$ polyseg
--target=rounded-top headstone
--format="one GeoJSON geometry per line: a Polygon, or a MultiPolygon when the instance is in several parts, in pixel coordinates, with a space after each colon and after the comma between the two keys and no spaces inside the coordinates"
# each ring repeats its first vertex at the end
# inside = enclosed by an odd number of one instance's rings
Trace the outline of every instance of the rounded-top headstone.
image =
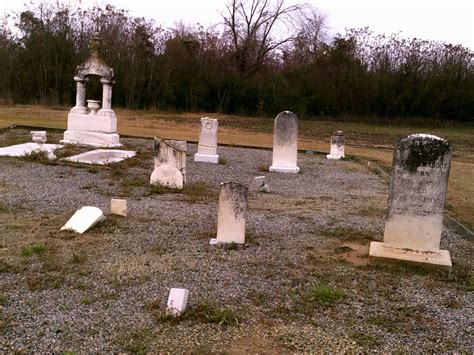
{"type": "Polygon", "coordinates": [[[217,238],[217,242],[228,243],[232,243],[245,244],[245,229],[247,205],[247,201],[248,187],[238,182],[226,182],[220,184],[220,189],[218,213],[217,238]]]}
{"type": "Polygon", "coordinates": [[[172,188],[176,188],[180,189],[183,188],[183,176],[181,172],[175,167],[169,165],[163,164],[156,168],[153,172],[150,178],[150,184],[157,185],[161,185],[172,188]]]}
{"type": "Polygon", "coordinates": [[[270,171],[283,172],[291,172],[295,173],[299,171],[297,164],[298,134],[298,120],[296,115],[289,111],[283,111],[277,115],[274,122],[273,155],[272,166],[270,167],[270,171]]]}

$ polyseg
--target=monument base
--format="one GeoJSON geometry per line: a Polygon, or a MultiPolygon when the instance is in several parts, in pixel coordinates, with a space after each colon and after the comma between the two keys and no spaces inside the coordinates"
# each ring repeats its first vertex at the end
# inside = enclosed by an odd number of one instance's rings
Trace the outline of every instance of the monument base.
{"type": "Polygon", "coordinates": [[[296,166],[292,167],[279,166],[275,166],[271,165],[269,169],[270,172],[290,173],[298,173],[300,170],[300,168],[296,166]]]}
{"type": "Polygon", "coordinates": [[[343,158],[343,156],[337,155],[333,155],[329,154],[325,156],[328,158],[326,159],[333,160],[339,160],[343,158]]]}
{"type": "Polygon", "coordinates": [[[69,144],[90,146],[97,147],[108,148],[121,147],[122,145],[119,141],[120,136],[116,133],[90,132],[80,131],[74,131],[68,130],[64,132],[64,139],[60,141],[63,144],[69,144]]]}
{"type": "Polygon", "coordinates": [[[246,243],[244,242],[240,242],[230,241],[228,242],[224,241],[220,241],[216,238],[211,238],[210,241],[210,245],[223,244],[239,244],[243,245],[246,243]]]}
{"type": "Polygon", "coordinates": [[[440,250],[437,252],[430,252],[396,248],[386,246],[383,242],[371,242],[370,245],[369,258],[374,261],[396,262],[399,261],[416,264],[423,264],[429,266],[434,266],[438,268],[449,269],[452,267],[449,251],[445,250],[440,250]]]}
{"type": "Polygon", "coordinates": [[[211,155],[196,153],[194,156],[194,161],[197,162],[207,162],[217,164],[219,161],[219,155],[211,155]]]}

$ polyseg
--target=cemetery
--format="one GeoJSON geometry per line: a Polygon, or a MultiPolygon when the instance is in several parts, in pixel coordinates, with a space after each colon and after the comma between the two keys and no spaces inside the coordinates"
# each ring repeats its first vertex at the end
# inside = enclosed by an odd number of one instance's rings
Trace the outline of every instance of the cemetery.
{"type": "Polygon", "coordinates": [[[187,128],[200,126],[187,141],[181,136],[120,136],[117,129],[120,118],[111,107],[114,72],[98,55],[97,38],[93,39],[91,56],[76,68],[76,103],[67,114],[67,130],[17,126],[0,129],[0,329],[2,353],[145,353],[180,352],[259,353],[400,351],[405,352],[472,352],[472,234],[466,226],[458,230],[446,221],[445,204],[454,146],[447,140],[425,131],[399,136],[394,145],[391,176],[375,162],[346,154],[345,145],[351,138],[340,129],[334,130],[325,150],[301,150],[298,115],[284,110],[274,118],[272,148],[219,143],[219,118],[202,117],[187,128]],[[102,100],[88,99],[87,84],[91,76],[100,77],[102,100]]]}

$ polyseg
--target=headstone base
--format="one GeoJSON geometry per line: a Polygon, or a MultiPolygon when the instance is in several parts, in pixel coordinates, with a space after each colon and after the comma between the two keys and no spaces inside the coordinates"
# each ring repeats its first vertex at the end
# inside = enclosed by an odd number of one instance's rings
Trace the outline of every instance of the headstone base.
{"type": "Polygon", "coordinates": [[[326,159],[333,160],[339,160],[343,158],[343,156],[337,155],[333,155],[329,154],[325,156],[328,158],[326,159]]]}
{"type": "Polygon", "coordinates": [[[271,172],[290,173],[298,173],[300,170],[300,168],[296,166],[294,167],[276,166],[270,166],[269,171],[271,172]]]}
{"type": "Polygon", "coordinates": [[[244,245],[245,243],[245,241],[221,241],[216,238],[212,238],[211,237],[209,245],[226,244],[240,244],[244,245]]]}
{"type": "Polygon", "coordinates": [[[371,242],[370,244],[369,259],[376,261],[380,261],[393,262],[400,261],[417,264],[425,264],[439,268],[448,269],[452,268],[452,264],[449,251],[445,250],[440,250],[436,252],[417,251],[415,250],[395,248],[386,246],[383,242],[371,242]]]}
{"type": "Polygon", "coordinates": [[[121,147],[122,145],[119,141],[120,136],[116,133],[89,132],[81,131],[72,131],[68,130],[64,132],[64,139],[59,142],[65,144],[70,144],[90,146],[97,147],[106,148],[110,148],[121,147]]]}
{"type": "Polygon", "coordinates": [[[219,160],[219,156],[218,154],[214,155],[210,155],[197,153],[194,156],[194,161],[197,162],[207,162],[211,163],[218,164],[219,160]]]}

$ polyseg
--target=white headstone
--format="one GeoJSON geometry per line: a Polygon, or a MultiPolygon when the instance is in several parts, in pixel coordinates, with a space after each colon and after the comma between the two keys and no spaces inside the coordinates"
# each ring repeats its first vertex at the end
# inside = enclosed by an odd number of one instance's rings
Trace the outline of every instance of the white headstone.
{"type": "Polygon", "coordinates": [[[217,236],[217,243],[230,243],[245,244],[245,237],[247,202],[248,187],[237,182],[226,182],[221,184],[218,211],[217,236]]]}
{"type": "Polygon", "coordinates": [[[168,300],[167,305],[167,312],[172,315],[176,317],[180,316],[186,309],[189,292],[187,289],[172,288],[170,291],[168,300]]]}
{"type": "Polygon", "coordinates": [[[32,141],[36,143],[46,143],[47,139],[47,132],[45,131],[33,131],[29,132],[32,134],[32,141]]]}
{"type": "Polygon", "coordinates": [[[284,111],[277,115],[274,122],[273,153],[273,158],[272,165],[269,169],[270,172],[295,173],[299,173],[299,168],[297,164],[298,134],[298,120],[296,115],[289,111],[284,111]]]}
{"type": "Polygon", "coordinates": [[[195,162],[208,162],[212,163],[217,164],[219,160],[219,157],[217,153],[217,141],[218,119],[205,118],[201,118],[201,127],[199,139],[198,150],[194,157],[195,162]]]}
{"type": "Polygon", "coordinates": [[[331,141],[330,154],[327,155],[327,159],[335,160],[339,160],[345,156],[344,149],[345,142],[344,135],[342,131],[335,131],[331,137],[331,141]]]}
{"type": "Polygon", "coordinates": [[[162,185],[170,188],[183,189],[183,176],[177,168],[164,164],[154,170],[151,176],[150,180],[150,184],[155,185],[162,185]]]}
{"type": "Polygon", "coordinates": [[[183,178],[183,182],[186,183],[186,154],[187,146],[186,141],[168,140],[164,140],[156,138],[154,139],[155,146],[155,150],[154,167],[155,169],[162,164],[166,164],[177,168],[182,174],[183,178]]]}
{"type": "Polygon", "coordinates": [[[127,200],[125,199],[111,199],[111,214],[117,215],[125,217],[127,216],[127,200]]]}
{"type": "Polygon", "coordinates": [[[422,134],[416,134],[400,140],[396,145],[393,158],[388,217],[385,226],[384,243],[371,242],[369,256],[373,258],[390,259],[396,259],[451,267],[451,259],[448,251],[440,250],[440,242],[442,229],[443,213],[452,153],[450,145],[446,140],[432,135],[422,134]]]}
{"type": "Polygon", "coordinates": [[[85,206],[78,210],[74,214],[68,221],[60,230],[72,230],[76,232],[81,234],[88,230],[101,221],[105,219],[105,217],[100,209],[96,207],[89,206],[85,206]]]}

